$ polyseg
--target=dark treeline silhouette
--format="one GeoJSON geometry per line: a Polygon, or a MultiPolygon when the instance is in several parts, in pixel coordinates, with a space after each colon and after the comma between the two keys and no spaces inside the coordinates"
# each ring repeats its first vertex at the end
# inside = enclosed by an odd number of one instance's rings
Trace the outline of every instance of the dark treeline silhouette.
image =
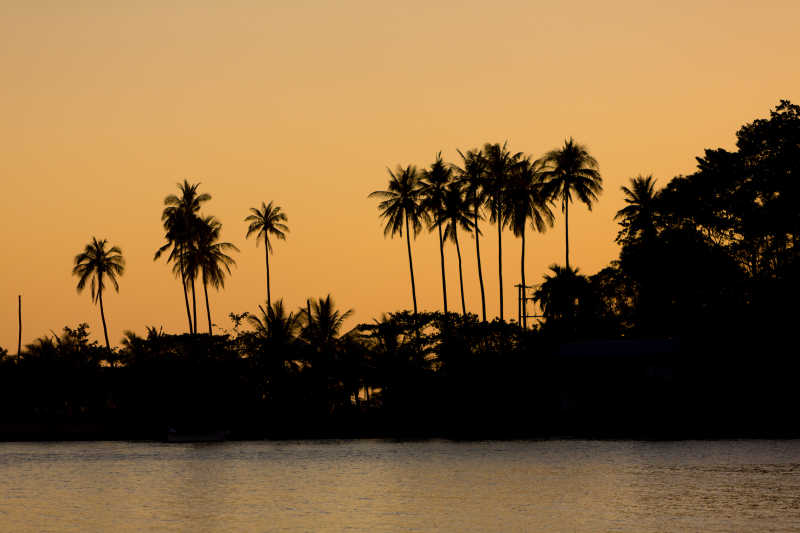
{"type": "MultiPolygon", "coordinates": [[[[626,206],[618,212],[620,258],[591,276],[570,265],[567,235],[565,265],[552,265],[533,295],[544,316],[530,327],[469,313],[462,299],[459,313],[417,311],[411,240],[425,225],[437,233],[441,258],[447,241],[454,243],[460,261],[457,228],[478,239],[485,208],[491,221],[522,236],[527,223],[538,230],[550,225],[553,204],[566,214],[573,195],[590,207],[600,189],[598,167],[585,148],[571,141],[537,161],[496,144],[462,154],[462,167],[449,166],[439,158],[423,173],[409,165],[390,172],[389,188],[377,193],[387,235],[405,234],[411,277],[413,310],[389,314],[345,332],[341,328],[350,311],[338,309],[330,296],[310,300],[300,309],[288,310],[280,299],[267,301],[252,313],[231,314],[232,328],[223,335],[199,334],[169,335],[151,326],[144,338],[127,331],[121,347],[112,350],[90,340],[86,324],[35,340],[17,357],[0,348],[0,431],[7,439],[84,436],[163,439],[167,428],[227,429],[238,438],[343,436],[546,437],[556,436],[665,438],[800,435],[796,382],[800,365],[793,346],[794,304],[800,295],[799,237],[800,107],[783,100],[768,118],[755,120],[738,130],[736,151],[706,150],[694,174],[672,178],[662,189],[652,176],[635,176],[621,190],[626,206]]],[[[196,313],[190,313],[189,297],[197,267],[187,251],[200,246],[182,236],[186,215],[198,212],[189,201],[181,216],[164,215],[174,272],[181,277],[191,332],[196,332],[196,313]]],[[[285,231],[280,213],[269,205],[247,218],[259,238],[285,231]]],[[[447,307],[447,287],[442,279],[443,307],[447,307]]]]}

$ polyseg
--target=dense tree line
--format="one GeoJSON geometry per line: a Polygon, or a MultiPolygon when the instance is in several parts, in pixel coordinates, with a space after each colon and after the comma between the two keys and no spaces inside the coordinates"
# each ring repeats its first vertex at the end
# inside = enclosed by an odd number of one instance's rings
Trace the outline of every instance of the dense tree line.
{"type": "MultiPolygon", "coordinates": [[[[0,349],[0,420],[7,424],[97,423],[101,435],[162,438],[166,427],[226,427],[239,436],[388,435],[500,436],[593,435],[695,436],[796,433],[794,381],[800,366],[787,345],[797,313],[790,307],[798,297],[800,213],[796,208],[800,170],[800,107],[783,100],[768,118],[755,120],[738,130],[736,151],[706,150],[693,174],[673,178],[662,189],[652,176],[635,176],[621,190],[626,206],[618,212],[620,257],[590,277],[568,264],[568,236],[564,265],[553,265],[534,294],[545,317],[529,327],[499,319],[491,321],[468,312],[461,297],[461,313],[449,312],[446,285],[442,275],[443,313],[418,312],[410,238],[426,227],[437,234],[442,259],[446,242],[452,242],[461,263],[458,229],[479,239],[483,217],[498,226],[498,239],[507,225],[522,239],[527,227],[545,228],[559,206],[566,218],[572,195],[590,206],[600,189],[596,162],[573,140],[539,160],[491,144],[462,154],[462,165],[449,165],[439,157],[423,172],[411,165],[390,170],[389,188],[372,194],[378,197],[387,235],[405,235],[414,309],[386,315],[345,332],[341,327],[351,311],[338,309],[330,296],[308,300],[303,308],[290,310],[269,291],[269,237],[284,238],[286,217],[273,203],[251,211],[248,232],[264,240],[267,263],[267,302],[251,313],[231,313],[231,329],[220,335],[197,334],[195,278],[209,285],[233,263],[218,256],[210,264],[195,258],[219,243],[214,218],[199,215],[199,206],[207,199],[186,181],[180,195],[166,200],[163,221],[173,270],[183,287],[190,333],[170,336],[151,326],[144,337],[128,331],[119,349],[91,341],[86,323],[35,340],[17,356],[0,349]],[[580,156],[560,160],[570,149],[580,156]]],[[[95,239],[74,261],[80,289],[89,282],[102,311],[102,289],[123,271],[119,251],[95,239]]],[[[475,246],[482,292],[479,246],[475,246]]]]}

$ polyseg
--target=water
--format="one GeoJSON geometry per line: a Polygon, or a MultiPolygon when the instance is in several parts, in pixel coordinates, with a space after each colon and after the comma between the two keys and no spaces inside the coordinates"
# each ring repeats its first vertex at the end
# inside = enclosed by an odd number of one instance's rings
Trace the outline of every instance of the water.
{"type": "Polygon", "coordinates": [[[687,531],[797,531],[800,527],[800,441],[622,442],[571,441],[454,443],[445,441],[401,442],[363,440],[312,442],[253,442],[210,444],[170,444],[117,442],[85,443],[0,443],[0,530],[5,531],[361,531],[438,531],[471,532],[503,531],[624,532],[687,531]]]}

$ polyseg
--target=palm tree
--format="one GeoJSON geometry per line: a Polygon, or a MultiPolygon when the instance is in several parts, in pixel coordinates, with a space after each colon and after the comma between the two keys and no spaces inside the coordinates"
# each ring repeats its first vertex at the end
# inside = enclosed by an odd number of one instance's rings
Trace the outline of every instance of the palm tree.
{"type": "Polygon", "coordinates": [[[503,289],[502,266],[502,231],[507,222],[506,215],[507,211],[505,207],[505,193],[508,181],[516,165],[522,156],[522,153],[511,154],[507,149],[507,141],[503,145],[486,143],[483,150],[486,168],[485,180],[485,189],[489,206],[491,210],[491,221],[497,225],[498,231],[498,264],[499,286],[499,317],[503,321],[503,289]]]}
{"type": "Polygon", "coordinates": [[[259,315],[248,315],[248,321],[254,326],[257,335],[269,342],[271,347],[280,351],[287,347],[295,341],[298,332],[301,325],[299,313],[287,312],[282,299],[278,299],[265,309],[263,306],[259,305],[259,315]]]}
{"type": "Polygon", "coordinates": [[[565,217],[565,262],[567,270],[569,270],[568,206],[572,201],[573,194],[591,210],[593,201],[597,201],[597,196],[602,190],[602,179],[599,173],[596,159],[589,154],[586,147],[575,142],[570,137],[561,149],[552,150],[544,155],[542,161],[546,167],[542,175],[547,184],[546,189],[547,195],[555,200],[560,200],[565,217]]]}
{"type": "Polygon", "coordinates": [[[286,214],[282,212],[280,206],[274,206],[272,201],[267,205],[262,201],[261,209],[250,208],[251,214],[245,218],[245,221],[250,223],[247,231],[246,238],[256,232],[257,244],[259,238],[263,237],[265,244],[266,277],[267,291],[267,306],[271,306],[270,278],[269,263],[269,256],[272,251],[272,246],[269,239],[270,235],[280,240],[285,240],[289,229],[285,222],[289,222],[286,214]]]}
{"type": "MultiPolygon", "coordinates": [[[[548,198],[544,195],[541,177],[541,163],[537,161],[532,161],[528,158],[523,158],[516,166],[512,177],[508,183],[505,206],[507,210],[506,217],[514,235],[521,238],[521,279],[522,291],[526,291],[525,264],[525,230],[529,220],[533,230],[541,233],[545,231],[548,225],[553,226],[554,216],[548,204],[548,198]]],[[[527,327],[526,311],[523,307],[521,314],[521,324],[523,328],[527,327]]]]}
{"type": "Polygon", "coordinates": [[[615,220],[619,220],[622,227],[616,239],[617,244],[626,241],[630,241],[640,236],[645,239],[651,239],[655,231],[656,199],[655,184],[656,180],[651,175],[646,177],[640,175],[630,179],[630,187],[622,185],[621,189],[625,195],[624,200],[628,205],[616,213],[615,220]]]}
{"type": "Polygon", "coordinates": [[[352,315],[353,310],[349,309],[343,312],[336,309],[335,303],[329,293],[325,298],[319,298],[315,300],[308,300],[306,309],[301,311],[301,319],[304,323],[301,333],[301,337],[319,352],[329,351],[335,344],[344,321],[352,315]]]}
{"type": "Polygon", "coordinates": [[[447,186],[443,199],[443,206],[436,223],[440,227],[445,223],[444,240],[450,240],[455,243],[457,253],[462,311],[462,315],[466,316],[463,281],[461,253],[457,234],[459,226],[466,231],[471,232],[473,227],[472,213],[470,207],[470,203],[464,195],[463,188],[460,181],[451,181],[447,186]]]}
{"type": "Polygon", "coordinates": [[[417,305],[414,274],[410,240],[410,229],[413,229],[415,238],[422,228],[422,223],[429,220],[428,214],[421,205],[420,189],[417,168],[412,165],[405,167],[398,165],[394,172],[387,168],[390,177],[388,190],[374,191],[368,197],[382,199],[379,204],[380,216],[386,220],[384,231],[384,236],[398,234],[403,236],[403,226],[405,225],[414,314],[417,314],[417,305]]]}
{"type": "Polygon", "coordinates": [[[545,274],[544,281],[534,294],[534,299],[539,303],[546,320],[551,321],[571,320],[576,317],[581,298],[585,295],[588,285],[588,280],[575,269],[554,264],[549,267],[552,274],[545,274]]]}
{"type": "Polygon", "coordinates": [[[463,167],[453,166],[459,181],[463,184],[465,192],[465,198],[472,210],[474,235],[476,247],[478,274],[481,296],[482,321],[486,322],[486,312],[485,295],[480,254],[479,237],[480,233],[478,222],[481,217],[480,212],[486,200],[486,196],[484,188],[485,178],[485,161],[480,150],[470,150],[465,154],[458,150],[463,162],[463,167]]]}
{"type": "Polygon", "coordinates": [[[184,261],[187,256],[186,251],[192,244],[197,227],[198,213],[203,203],[211,199],[209,194],[199,194],[197,189],[201,183],[191,184],[185,179],[182,183],[177,184],[181,196],[169,195],[164,199],[164,208],[161,219],[165,230],[167,242],[155,252],[154,260],[156,260],[167,250],[171,248],[167,261],[176,263],[177,269],[173,269],[181,278],[190,333],[196,332],[196,302],[194,303],[195,315],[195,320],[193,321],[189,306],[187,281],[189,277],[184,261]]]}
{"type": "Polygon", "coordinates": [[[447,184],[451,181],[452,173],[452,168],[443,162],[440,151],[429,169],[422,171],[422,176],[420,180],[422,200],[422,205],[429,215],[432,223],[430,229],[436,226],[438,230],[440,254],[440,260],[443,294],[443,307],[445,316],[448,312],[444,256],[444,242],[441,224],[436,224],[436,220],[441,217],[447,184]]]}
{"type": "Polygon", "coordinates": [[[232,251],[239,251],[236,246],[228,242],[218,242],[222,224],[212,216],[203,217],[192,252],[193,256],[191,264],[201,271],[209,330],[209,335],[212,335],[212,325],[210,315],[210,309],[207,289],[209,284],[216,289],[224,288],[225,275],[231,273],[230,267],[237,263],[225,252],[232,251]]]}
{"type": "Polygon", "coordinates": [[[92,242],[86,245],[85,250],[75,256],[72,274],[78,277],[77,290],[80,294],[90,279],[91,294],[93,302],[99,303],[106,345],[109,352],[111,352],[108,336],[102,295],[106,285],[106,280],[110,281],[115,290],[119,291],[117,276],[121,276],[124,272],[125,262],[120,248],[116,246],[106,249],[107,239],[99,240],[92,236],[92,242]]]}
{"type": "Polygon", "coordinates": [[[287,314],[282,299],[280,299],[265,308],[259,304],[260,315],[248,315],[247,319],[254,328],[258,336],[263,338],[276,346],[284,346],[288,344],[293,340],[300,325],[300,315],[290,312],[287,314]]]}

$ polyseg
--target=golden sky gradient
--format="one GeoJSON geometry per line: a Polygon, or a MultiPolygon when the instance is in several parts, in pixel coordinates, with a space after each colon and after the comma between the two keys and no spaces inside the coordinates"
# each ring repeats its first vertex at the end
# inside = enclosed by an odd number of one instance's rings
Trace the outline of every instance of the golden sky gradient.
{"type": "MultiPolygon", "coordinates": [[[[581,206],[570,210],[571,263],[590,275],[616,257],[614,213],[623,205],[620,187],[636,174],[653,174],[662,186],[676,174],[689,173],[705,147],[733,147],[737,127],[767,113],[782,98],[800,101],[799,1],[776,1],[442,2],[377,2],[373,1],[191,2],[3,2],[0,20],[0,148],[0,209],[4,222],[0,235],[0,345],[16,353],[18,293],[23,295],[23,343],[66,325],[89,322],[95,339],[102,339],[99,314],[88,293],[76,294],[71,261],[93,235],[120,246],[128,263],[119,294],[104,295],[112,345],[119,343],[124,328],[143,334],[146,324],[181,333],[187,328],[180,285],[163,261],[153,262],[154,250],[164,242],[160,216],[164,196],[176,192],[175,182],[187,178],[213,197],[204,210],[223,221],[223,238],[239,246],[238,265],[223,292],[211,294],[213,322],[229,329],[228,312],[253,311],[265,298],[264,250],[245,238],[247,209],[273,199],[289,215],[289,240],[276,244],[271,266],[273,297],[283,297],[291,309],[330,292],[341,307],[356,309],[347,327],[412,305],[405,245],[402,239],[384,239],[375,201],[366,195],[387,185],[386,166],[430,163],[440,149],[447,160],[457,161],[457,151],[508,139],[511,149],[539,156],[572,135],[598,159],[606,190],[591,213],[581,206]]],[[[420,309],[436,310],[442,305],[436,234],[424,234],[413,243],[420,309]]],[[[526,278],[538,282],[549,264],[563,261],[563,217],[550,232],[528,238],[526,278]]],[[[515,284],[519,282],[519,242],[508,233],[503,242],[506,318],[516,317],[515,284]]],[[[487,227],[481,243],[488,311],[497,314],[497,234],[487,227]]],[[[462,237],[467,305],[475,313],[480,307],[473,240],[462,237]]],[[[459,309],[455,249],[447,246],[448,293],[451,310],[459,309]]]]}

